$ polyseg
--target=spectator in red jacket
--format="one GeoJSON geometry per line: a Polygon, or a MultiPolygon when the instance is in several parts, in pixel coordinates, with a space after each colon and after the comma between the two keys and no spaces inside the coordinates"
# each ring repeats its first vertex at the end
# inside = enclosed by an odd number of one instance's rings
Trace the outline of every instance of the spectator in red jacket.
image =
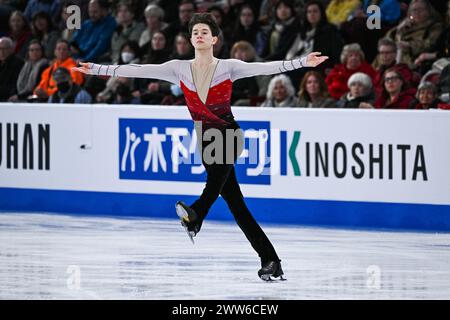
{"type": "Polygon", "coordinates": [[[401,63],[396,64],[396,56],[397,48],[396,43],[392,40],[388,38],[381,38],[378,43],[378,53],[375,60],[372,64],[376,72],[373,82],[374,88],[378,97],[382,93],[383,89],[382,80],[385,72],[392,68],[399,72],[408,87],[417,87],[420,81],[421,76],[418,72],[414,72],[410,69],[407,64],[401,63]]]}
{"type": "Polygon", "coordinates": [[[339,100],[348,90],[347,83],[350,76],[357,72],[361,72],[367,74],[372,80],[375,75],[375,71],[370,64],[365,61],[364,53],[358,43],[354,43],[344,46],[341,56],[341,64],[336,65],[330,72],[326,78],[326,83],[327,83],[329,92],[332,98],[339,100]]]}
{"type": "Polygon", "coordinates": [[[412,101],[410,108],[414,109],[428,109],[437,108],[440,102],[438,98],[437,87],[433,83],[429,82],[423,82],[418,88],[416,95],[416,99],[412,101]]]}
{"type": "Polygon", "coordinates": [[[384,89],[381,95],[377,97],[377,98],[373,106],[367,103],[361,103],[359,108],[371,108],[396,109],[408,109],[415,98],[415,88],[407,89],[404,81],[401,74],[397,71],[393,69],[390,69],[386,71],[382,81],[384,89]]]}

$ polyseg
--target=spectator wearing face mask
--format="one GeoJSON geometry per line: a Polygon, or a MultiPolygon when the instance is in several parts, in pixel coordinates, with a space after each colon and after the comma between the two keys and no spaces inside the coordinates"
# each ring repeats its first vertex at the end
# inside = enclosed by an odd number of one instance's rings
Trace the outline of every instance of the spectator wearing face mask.
{"type": "Polygon", "coordinates": [[[11,39],[3,36],[0,40],[0,101],[5,101],[17,93],[17,89],[16,85],[19,74],[23,66],[24,62],[14,54],[14,45],[11,39]]]}
{"type": "Polygon", "coordinates": [[[92,99],[89,93],[78,85],[73,82],[71,76],[70,72],[64,67],[60,67],[53,73],[53,78],[57,86],[57,91],[48,98],[48,103],[68,103],[83,104],[87,104],[91,103],[92,99]]]}
{"type": "Polygon", "coordinates": [[[118,64],[120,56],[122,47],[125,42],[132,40],[137,42],[144,31],[146,27],[141,23],[135,20],[134,7],[129,5],[124,1],[120,1],[117,7],[116,19],[118,23],[118,25],[112,36],[111,43],[111,57],[113,64],[118,64]]]}

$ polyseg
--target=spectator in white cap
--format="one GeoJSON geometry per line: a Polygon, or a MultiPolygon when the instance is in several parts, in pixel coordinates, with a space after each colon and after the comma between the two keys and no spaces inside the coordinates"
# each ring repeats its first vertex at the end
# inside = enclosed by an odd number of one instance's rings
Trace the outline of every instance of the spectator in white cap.
{"type": "Polygon", "coordinates": [[[337,107],[342,108],[360,108],[360,103],[366,103],[373,104],[375,97],[373,90],[372,81],[368,75],[364,73],[359,72],[352,75],[349,79],[347,83],[349,90],[349,92],[343,95],[337,104],[337,107]]]}

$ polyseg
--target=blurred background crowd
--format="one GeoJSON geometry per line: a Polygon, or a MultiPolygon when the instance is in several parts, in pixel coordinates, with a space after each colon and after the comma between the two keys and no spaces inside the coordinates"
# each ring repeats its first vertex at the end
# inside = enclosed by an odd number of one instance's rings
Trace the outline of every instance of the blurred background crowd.
{"type": "Polygon", "coordinates": [[[160,64],[172,59],[193,59],[194,52],[189,40],[188,23],[195,12],[211,12],[222,30],[218,42],[214,47],[214,55],[220,59],[234,58],[249,62],[294,59],[316,50],[331,58],[317,68],[304,68],[278,75],[246,78],[233,82],[232,105],[267,107],[427,109],[435,108],[450,109],[450,60],[449,56],[450,36],[450,3],[446,0],[416,0],[408,1],[386,0],[256,0],[252,1],[234,0],[120,0],[54,0],[0,0],[0,102],[98,103],[131,104],[185,105],[183,93],[177,85],[155,79],[87,76],[70,70],[80,61],[108,64],[160,64]],[[67,8],[74,5],[81,8],[81,29],[69,28],[75,21],[72,12],[67,13],[67,8]],[[370,10],[374,4],[379,10],[370,10]]]}

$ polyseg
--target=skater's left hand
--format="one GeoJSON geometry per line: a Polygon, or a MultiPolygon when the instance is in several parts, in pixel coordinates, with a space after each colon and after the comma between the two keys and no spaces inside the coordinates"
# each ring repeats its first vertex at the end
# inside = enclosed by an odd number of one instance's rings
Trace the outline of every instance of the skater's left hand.
{"type": "Polygon", "coordinates": [[[313,52],[307,55],[306,64],[309,67],[315,67],[320,64],[327,60],[330,57],[326,56],[321,56],[321,52],[313,52]]]}
{"type": "Polygon", "coordinates": [[[72,67],[71,70],[73,71],[77,71],[86,74],[92,74],[92,63],[87,63],[79,62],[80,67],[72,67]]]}

